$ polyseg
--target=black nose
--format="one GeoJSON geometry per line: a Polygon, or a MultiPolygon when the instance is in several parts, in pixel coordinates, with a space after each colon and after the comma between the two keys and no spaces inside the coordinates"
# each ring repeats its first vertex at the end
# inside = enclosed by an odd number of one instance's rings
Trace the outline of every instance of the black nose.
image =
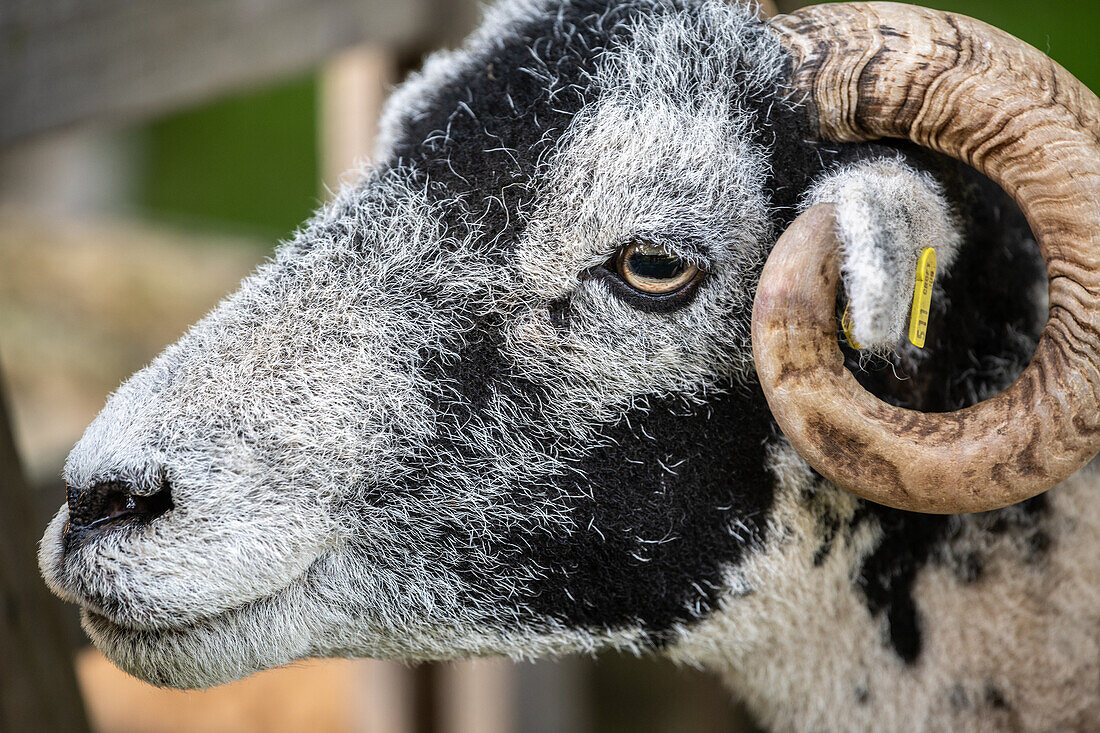
{"type": "Polygon", "coordinates": [[[127,522],[134,523],[147,523],[173,508],[170,484],[163,480],[152,493],[141,492],[129,483],[116,481],[95,484],[82,490],[71,486],[67,487],[67,499],[69,518],[65,539],[67,545],[76,542],[90,531],[99,527],[127,522]]]}

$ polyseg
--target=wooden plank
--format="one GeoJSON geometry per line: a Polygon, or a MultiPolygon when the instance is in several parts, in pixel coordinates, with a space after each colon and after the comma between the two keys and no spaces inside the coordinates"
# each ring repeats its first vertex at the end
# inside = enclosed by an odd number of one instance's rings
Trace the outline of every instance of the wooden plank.
{"type": "Polygon", "coordinates": [[[361,710],[372,702],[363,699],[356,662],[342,659],[305,660],[276,669],[258,673],[242,680],[204,690],[172,690],[156,688],[121,671],[96,649],[86,648],[78,654],[76,668],[93,729],[102,733],[385,733],[361,726],[361,710]]]}
{"type": "Polygon", "coordinates": [[[49,595],[39,575],[35,555],[39,526],[27,519],[34,516],[14,442],[2,387],[0,383],[0,508],[0,608],[0,730],[12,733],[31,733],[35,731],[87,731],[88,726],[74,671],[71,652],[66,643],[57,608],[58,600],[49,595]]]}
{"type": "Polygon", "coordinates": [[[514,713],[514,730],[524,733],[587,733],[592,730],[592,702],[590,691],[590,681],[594,660],[589,656],[572,655],[568,657],[513,663],[515,696],[511,702],[514,713]]]}
{"type": "Polygon", "coordinates": [[[369,659],[356,659],[353,663],[358,671],[356,699],[359,703],[359,725],[354,729],[359,733],[410,733],[416,729],[415,713],[412,703],[415,685],[412,668],[398,662],[369,659]]]}
{"type": "Polygon", "coordinates": [[[320,147],[323,184],[335,192],[348,172],[368,161],[373,151],[382,107],[391,87],[397,82],[398,66],[396,55],[392,50],[376,45],[361,45],[346,51],[331,60],[322,70],[319,103],[321,140],[320,147]]]}
{"type": "Polygon", "coordinates": [[[366,41],[401,46],[425,44],[448,22],[448,14],[436,12],[434,0],[188,0],[184,2],[151,2],[143,0],[3,0],[0,9],[0,145],[64,125],[93,120],[116,123],[148,117],[247,85],[305,71],[339,50],[366,41]]]}
{"type": "Polygon", "coordinates": [[[514,733],[518,731],[516,709],[516,664],[500,657],[457,661],[445,664],[435,664],[437,703],[439,707],[438,719],[432,733],[514,733]]]}

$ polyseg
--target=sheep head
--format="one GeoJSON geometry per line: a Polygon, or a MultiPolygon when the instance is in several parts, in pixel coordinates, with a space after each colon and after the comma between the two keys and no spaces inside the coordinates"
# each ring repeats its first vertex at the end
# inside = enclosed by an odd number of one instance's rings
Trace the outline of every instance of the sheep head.
{"type": "MultiPolygon", "coordinates": [[[[790,218],[775,202],[774,134],[803,135],[792,120],[827,116],[827,94],[806,107],[785,87],[787,50],[820,30],[788,19],[769,29],[748,8],[712,2],[522,0],[501,5],[462,51],[434,56],[390,101],[376,165],[344,189],[204,320],[116,392],[71,453],[65,469],[69,498],[47,530],[39,559],[52,590],[79,604],[91,639],[119,666],[158,685],[205,687],[310,655],[432,659],[491,653],[528,656],[604,648],[653,649],[739,591],[725,572],[762,543],[774,495],[766,458],[776,428],[754,373],[750,327],[754,292],[771,244],[790,218]]],[[[765,325],[791,319],[784,304],[765,325]]],[[[768,390],[774,408],[792,390],[768,390]]]]}

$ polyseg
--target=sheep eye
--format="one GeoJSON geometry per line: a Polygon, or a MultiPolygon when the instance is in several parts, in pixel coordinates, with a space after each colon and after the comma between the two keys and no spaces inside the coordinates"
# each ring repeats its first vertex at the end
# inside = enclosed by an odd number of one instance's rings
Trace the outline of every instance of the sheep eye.
{"type": "Polygon", "coordinates": [[[624,282],[641,293],[656,295],[665,295],[679,291],[695,281],[700,273],[699,268],[657,246],[636,241],[620,250],[616,265],[618,273],[624,282]]]}

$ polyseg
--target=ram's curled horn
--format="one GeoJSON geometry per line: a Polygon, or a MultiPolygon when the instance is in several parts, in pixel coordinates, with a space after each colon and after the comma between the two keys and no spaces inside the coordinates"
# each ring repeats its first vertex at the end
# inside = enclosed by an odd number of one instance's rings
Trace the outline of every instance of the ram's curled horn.
{"type": "Polygon", "coordinates": [[[804,458],[830,481],[873,501],[913,511],[948,513],[981,511],[1015,503],[1051,488],[1087,463],[1100,448],[1100,99],[1043,53],[1005,33],[967,17],[894,3],[853,3],[815,6],[770,21],[793,56],[792,87],[801,93],[822,137],[839,141],[903,138],[961,160],[992,178],[1019,203],[1039,243],[1049,274],[1050,316],[1030,365],[1010,388],[988,401],[952,413],[926,414],[889,406],[865,391],[845,368],[836,335],[835,301],[838,278],[832,214],[826,204],[806,212],[784,233],[765,266],[754,305],[752,328],[754,359],[765,394],[781,429],[804,458]]]}

